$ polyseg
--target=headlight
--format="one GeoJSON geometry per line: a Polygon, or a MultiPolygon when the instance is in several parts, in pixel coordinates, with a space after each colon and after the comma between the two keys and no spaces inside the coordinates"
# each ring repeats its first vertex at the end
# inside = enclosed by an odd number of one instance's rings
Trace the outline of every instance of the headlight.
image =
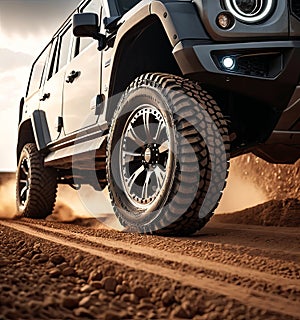
{"type": "Polygon", "coordinates": [[[256,23],[261,21],[267,17],[270,13],[273,7],[275,0],[224,0],[226,8],[238,19],[244,22],[249,23],[256,23]]]}

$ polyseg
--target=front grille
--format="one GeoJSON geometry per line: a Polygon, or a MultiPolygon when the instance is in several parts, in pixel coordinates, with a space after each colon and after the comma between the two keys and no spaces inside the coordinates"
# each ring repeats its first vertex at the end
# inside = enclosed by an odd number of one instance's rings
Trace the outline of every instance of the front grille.
{"type": "Polygon", "coordinates": [[[299,19],[300,21],[300,1],[298,0],[291,0],[291,8],[293,15],[299,19]]]}
{"type": "Polygon", "coordinates": [[[238,73],[251,76],[264,77],[269,77],[269,60],[267,55],[266,57],[260,56],[254,56],[246,57],[241,57],[237,59],[237,73],[238,73]]]}

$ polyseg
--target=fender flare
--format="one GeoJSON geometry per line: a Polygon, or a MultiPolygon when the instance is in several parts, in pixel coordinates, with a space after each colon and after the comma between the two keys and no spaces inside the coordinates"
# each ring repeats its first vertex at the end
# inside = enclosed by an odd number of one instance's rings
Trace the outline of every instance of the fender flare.
{"type": "Polygon", "coordinates": [[[51,139],[47,121],[46,117],[46,113],[42,110],[34,110],[31,116],[31,122],[34,136],[37,147],[38,150],[42,150],[46,148],[48,143],[51,142],[51,139]]]}
{"type": "MultiPolygon", "coordinates": [[[[202,40],[206,41],[210,39],[204,28],[198,15],[198,13],[193,3],[189,2],[176,2],[164,3],[160,1],[151,1],[150,3],[137,5],[136,7],[132,9],[132,15],[127,18],[125,13],[125,18],[120,20],[121,25],[118,31],[111,57],[111,75],[116,74],[116,70],[120,61],[118,58],[118,53],[122,48],[122,41],[131,33],[135,26],[136,26],[152,16],[155,16],[160,21],[173,48],[179,43],[185,40],[202,40]]],[[[112,76],[109,81],[109,85],[106,84],[109,89],[109,97],[112,93],[111,91],[115,78],[112,76]]],[[[180,69],[184,68],[179,61],[179,67],[180,69]]]]}
{"type": "MultiPolygon", "coordinates": [[[[126,39],[133,37],[137,30],[142,33],[142,27],[149,25],[149,21],[153,18],[160,22],[170,42],[172,50],[171,54],[175,57],[174,47],[178,44],[185,40],[207,41],[210,39],[200,19],[195,5],[191,2],[165,2],[154,0],[156,1],[142,2],[137,5],[128,12],[124,16],[119,22],[120,26],[117,33],[112,50],[105,58],[106,53],[104,53],[104,59],[107,64],[104,70],[104,75],[102,79],[106,79],[103,83],[103,88],[108,88],[107,96],[109,98],[119,93],[115,88],[117,81],[117,71],[122,61],[122,51],[126,49],[126,39]]],[[[177,61],[178,68],[183,72],[186,67],[185,61],[177,61]]],[[[104,117],[106,118],[107,108],[111,108],[106,104],[104,108],[104,117]]],[[[115,99],[112,104],[115,104],[115,99]]]]}

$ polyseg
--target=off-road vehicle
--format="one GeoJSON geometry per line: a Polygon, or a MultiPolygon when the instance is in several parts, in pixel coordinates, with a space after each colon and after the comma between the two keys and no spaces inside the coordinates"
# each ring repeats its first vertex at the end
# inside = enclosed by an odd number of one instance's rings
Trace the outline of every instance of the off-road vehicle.
{"type": "Polygon", "coordinates": [[[121,223],[130,230],[163,234],[191,234],[206,224],[218,203],[226,180],[229,158],[251,152],[272,163],[294,163],[300,156],[300,4],[299,0],[123,0],[84,0],[66,20],[33,64],[25,97],[21,99],[17,153],[18,162],[17,177],[17,205],[20,215],[35,218],[44,218],[53,211],[58,183],[79,187],[83,184],[90,184],[97,190],[108,189],[115,213],[121,223]]]}

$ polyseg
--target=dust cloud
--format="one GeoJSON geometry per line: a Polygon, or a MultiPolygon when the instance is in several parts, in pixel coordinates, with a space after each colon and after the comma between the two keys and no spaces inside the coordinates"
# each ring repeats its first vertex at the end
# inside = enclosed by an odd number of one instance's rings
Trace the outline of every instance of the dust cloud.
{"type": "Polygon", "coordinates": [[[78,192],[67,185],[59,185],[58,190],[57,199],[53,213],[46,220],[53,220],[65,222],[71,222],[79,218],[90,218],[91,214],[87,210],[82,203],[79,197],[78,192]]]}
{"type": "MultiPolygon", "coordinates": [[[[269,201],[292,199],[300,200],[300,160],[293,165],[281,165],[268,163],[251,154],[247,154],[242,156],[232,159],[227,184],[219,206],[216,211],[217,214],[226,213],[230,213],[250,208],[269,201]]],[[[87,186],[83,186],[79,192],[65,185],[60,185],[58,189],[58,195],[57,200],[53,214],[48,217],[47,220],[67,222],[75,221],[78,219],[98,218],[102,223],[110,226],[116,223],[116,229],[120,227],[114,216],[112,208],[108,199],[107,189],[104,193],[95,192],[92,187],[87,186]]],[[[15,196],[15,173],[0,173],[0,218],[5,218],[7,219],[16,217],[15,196]]]]}
{"type": "Polygon", "coordinates": [[[15,179],[10,176],[12,175],[8,174],[3,174],[3,177],[1,177],[0,182],[0,218],[5,219],[11,219],[15,217],[16,216],[15,195],[15,179]]]}
{"type": "Polygon", "coordinates": [[[228,181],[221,201],[216,213],[228,213],[238,211],[259,205],[268,201],[275,201],[279,200],[283,201],[290,199],[300,200],[300,160],[291,165],[269,163],[252,154],[246,154],[231,160],[228,181]]]}
{"type": "Polygon", "coordinates": [[[260,188],[259,185],[255,184],[252,179],[245,179],[241,170],[238,164],[239,159],[232,159],[231,162],[227,184],[225,189],[220,203],[216,211],[216,214],[221,213],[228,213],[237,211],[252,207],[265,202],[269,200],[269,199],[265,191],[260,188]]]}

